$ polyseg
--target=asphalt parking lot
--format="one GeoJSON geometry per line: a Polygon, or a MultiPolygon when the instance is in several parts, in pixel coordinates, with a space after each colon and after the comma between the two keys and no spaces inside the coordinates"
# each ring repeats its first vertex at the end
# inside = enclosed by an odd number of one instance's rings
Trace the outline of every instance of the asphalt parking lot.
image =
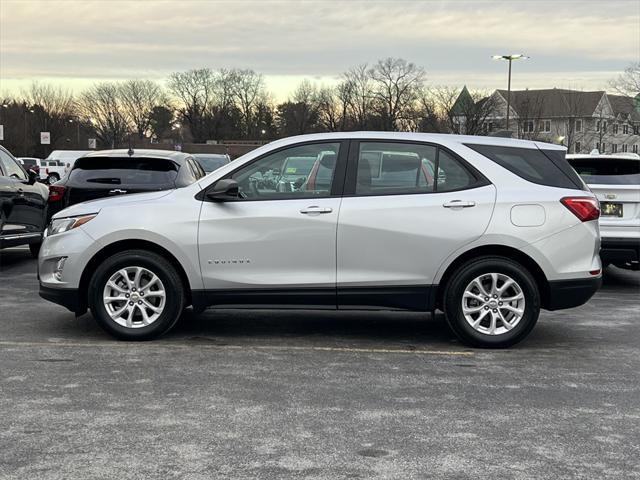
{"type": "Polygon", "coordinates": [[[37,297],[36,265],[25,248],[2,251],[0,267],[0,479],[119,478],[207,479],[212,478],[515,478],[638,478],[640,474],[640,273],[608,269],[604,287],[585,307],[561,312],[543,312],[534,333],[518,347],[502,351],[473,350],[458,344],[440,316],[394,313],[279,312],[211,310],[196,319],[188,312],[178,328],[160,341],[139,344],[114,341],[98,328],[89,314],[77,319],[70,313],[37,297]]]}

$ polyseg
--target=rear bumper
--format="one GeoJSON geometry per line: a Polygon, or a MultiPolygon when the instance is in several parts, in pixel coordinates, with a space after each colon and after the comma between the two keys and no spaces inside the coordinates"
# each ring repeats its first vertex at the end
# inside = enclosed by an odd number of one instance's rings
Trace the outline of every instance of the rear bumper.
{"type": "Polygon", "coordinates": [[[549,290],[546,305],[543,307],[549,310],[556,310],[572,308],[585,304],[596,292],[602,286],[602,276],[591,278],[570,280],[552,281],[549,282],[549,290]]]}
{"type": "Polygon", "coordinates": [[[640,238],[602,238],[600,255],[603,262],[611,263],[635,261],[635,262],[640,261],[640,238]]]}
{"type": "Polygon", "coordinates": [[[39,293],[40,297],[44,299],[62,306],[79,315],[86,311],[86,306],[81,304],[78,289],[52,288],[40,285],[39,293]]]}

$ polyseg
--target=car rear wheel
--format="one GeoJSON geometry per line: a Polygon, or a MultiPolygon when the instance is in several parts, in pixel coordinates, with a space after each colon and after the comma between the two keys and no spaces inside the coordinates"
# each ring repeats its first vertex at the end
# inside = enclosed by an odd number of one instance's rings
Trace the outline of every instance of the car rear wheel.
{"type": "Polygon", "coordinates": [[[158,254],[142,250],[132,250],[119,253],[109,258],[99,265],[90,282],[89,289],[89,306],[99,325],[109,333],[120,339],[129,340],[146,340],[158,337],[169,331],[176,323],[185,307],[184,287],[180,276],[174,267],[158,254]]]}
{"type": "Polygon", "coordinates": [[[48,183],[51,184],[52,184],[60,180],[60,176],[54,173],[53,173],[48,176],[48,183]]]}
{"type": "Polygon", "coordinates": [[[524,266],[506,258],[500,257],[482,257],[465,264],[454,273],[447,284],[443,300],[446,319],[452,329],[462,342],[471,346],[489,348],[503,348],[511,346],[521,341],[530,333],[538,319],[540,307],[540,296],[536,282],[524,266]]]}

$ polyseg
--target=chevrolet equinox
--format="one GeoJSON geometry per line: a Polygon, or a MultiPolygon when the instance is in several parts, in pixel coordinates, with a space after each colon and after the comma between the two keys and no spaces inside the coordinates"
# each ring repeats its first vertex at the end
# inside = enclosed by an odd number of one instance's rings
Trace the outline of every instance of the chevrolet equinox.
{"type": "MultiPolygon", "coordinates": [[[[74,205],[56,214],[47,229],[39,258],[40,295],[80,315],[89,308],[100,326],[119,339],[140,340],[158,337],[172,328],[188,305],[198,313],[208,307],[242,308],[443,311],[452,331],[466,344],[483,347],[507,347],[525,338],[536,324],[540,309],[555,310],[583,305],[601,285],[599,203],[565,159],[564,147],[525,140],[436,134],[359,132],[308,135],[283,139],[261,147],[185,187],[97,200],[74,205]]],[[[144,152],[129,152],[129,156],[144,156],[144,152]]]]}

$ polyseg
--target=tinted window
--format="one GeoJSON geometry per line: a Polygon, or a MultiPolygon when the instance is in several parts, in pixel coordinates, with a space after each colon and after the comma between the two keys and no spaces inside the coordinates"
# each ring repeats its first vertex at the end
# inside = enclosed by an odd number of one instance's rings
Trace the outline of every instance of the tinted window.
{"type": "Polygon", "coordinates": [[[94,157],[86,157],[77,160],[69,176],[71,181],[110,185],[156,185],[161,186],[174,185],[177,174],[178,167],[174,162],[164,159],[124,158],[94,157]]]}
{"type": "Polygon", "coordinates": [[[542,150],[526,148],[467,144],[468,147],[492,160],[513,173],[530,182],[543,185],[570,189],[583,188],[580,184],[576,185],[575,181],[556,164],[561,160],[549,157],[556,155],[554,151],[548,156],[542,150]]]}
{"type": "Polygon", "coordinates": [[[37,164],[36,160],[32,159],[22,159],[22,162],[25,167],[26,168],[28,169],[32,167],[37,166],[37,164]]]}
{"type": "Polygon", "coordinates": [[[640,160],[632,159],[596,158],[592,159],[572,159],[568,161],[587,184],[619,184],[640,185],[640,160]]]}
{"type": "Polygon", "coordinates": [[[27,180],[27,177],[22,169],[14,159],[4,151],[0,150],[0,162],[2,165],[2,170],[5,176],[12,177],[21,180],[27,180]]]}
{"type": "Polygon", "coordinates": [[[429,145],[385,142],[361,142],[359,149],[356,182],[356,194],[363,195],[374,194],[428,193],[434,190],[434,172],[437,148],[429,145]]]}
{"type": "Polygon", "coordinates": [[[253,200],[269,199],[304,198],[326,197],[330,195],[332,180],[340,145],[339,143],[323,143],[291,147],[265,156],[233,173],[232,178],[238,182],[241,197],[253,200]]]}

